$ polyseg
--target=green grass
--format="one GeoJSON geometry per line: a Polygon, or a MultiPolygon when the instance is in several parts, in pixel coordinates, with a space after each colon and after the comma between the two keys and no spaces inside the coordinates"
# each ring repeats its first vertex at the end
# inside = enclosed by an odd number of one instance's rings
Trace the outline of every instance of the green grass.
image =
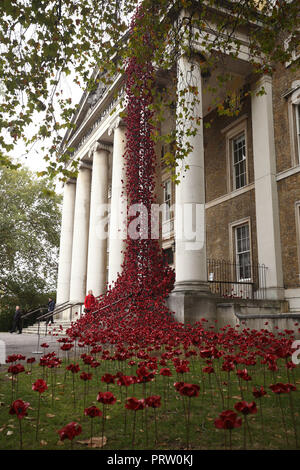
{"type": "MultiPolygon", "coordinates": [[[[263,367],[259,365],[248,367],[248,371],[252,378],[251,382],[243,382],[241,391],[235,372],[231,372],[230,398],[227,402],[227,373],[219,370],[218,360],[214,361],[224,397],[225,403],[223,407],[220,391],[214,375],[211,376],[211,386],[207,374],[202,374],[201,369],[206,365],[205,361],[197,358],[190,362],[190,373],[177,375],[172,362],[168,361],[167,366],[171,368],[173,376],[169,378],[158,375],[151,383],[131,385],[127,390],[128,397],[143,398],[154,394],[162,396],[162,407],[157,410],[158,440],[155,444],[154,409],[147,408],[147,417],[144,411],[137,411],[136,418],[135,449],[173,449],[182,450],[187,448],[184,408],[187,404],[173,386],[174,381],[182,381],[199,384],[201,388],[199,397],[191,398],[190,433],[190,449],[224,449],[225,431],[215,429],[214,420],[225,409],[234,409],[234,404],[242,398],[241,393],[246,401],[256,401],[258,413],[248,417],[252,443],[247,433],[247,449],[295,449],[295,438],[289,398],[288,394],[281,395],[282,410],[287,430],[288,444],[282,420],[282,415],[278,397],[268,388],[269,384],[276,382],[288,382],[287,372],[282,361],[279,370],[274,374],[266,369],[266,385],[267,395],[261,399],[264,424],[264,433],[261,426],[259,399],[253,399],[252,390],[254,385],[264,385],[263,367]]],[[[32,383],[39,378],[43,378],[43,368],[38,365],[33,366],[31,375],[23,373],[19,374],[14,397],[30,403],[27,416],[22,421],[23,449],[70,449],[70,441],[60,442],[57,430],[73,420],[81,424],[83,430],[81,435],[74,439],[73,449],[87,449],[78,440],[89,439],[91,418],[84,416],[84,382],[78,377],[82,371],[88,371],[88,366],[84,364],[81,359],[76,358],[75,362],[80,364],[80,372],[75,375],[75,405],[71,372],[65,372],[65,363],[59,368],[53,371],[53,379],[56,383],[53,401],[51,394],[51,369],[45,369],[45,378],[49,388],[41,397],[39,434],[36,441],[36,425],[38,393],[31,389],[32,383]]],[[[104,449],[119,450],[132,448],[132,434],[134,411],[127,410],[127,432],[124,432],[125,410],[125,387],[110,384],[108,388],[117,398],[117,403],[107,407],[107,416],[104,435],[108,438],[104,449]]],[[[19,449],[19,424],[16,416],[9,415],[9,409],[12,397],[12,382],[6,366],[1,368],[0,379],[0,449],[19,449]]],[[[94,377],[88,384],[86,407],[94,404],[102,410],[102,405],[96,401],[98,391],[106,391],[107,386],[99,380],[106,371],[113,374],[120,370],[127,375],[135,375],[137,366],[129,367],[126,362],[102,361],[95,374],[95,369],[90,369],[94,377]]],[[[240,428],[232,430],[232,449],[244,449],[244,425],[240,428]]],[[[294,416],[300,442],[300,421],[299,416],[300,398],[298,390],[293,392],[294,416]]],[[[93,436],[101,436],[102,418],[93,418],[93,436]]],[[[299,368],[295,368],[290,378],[300,384],[299,368]]],[[[226,435],[228,447],[228,431],[226,435]]]]}

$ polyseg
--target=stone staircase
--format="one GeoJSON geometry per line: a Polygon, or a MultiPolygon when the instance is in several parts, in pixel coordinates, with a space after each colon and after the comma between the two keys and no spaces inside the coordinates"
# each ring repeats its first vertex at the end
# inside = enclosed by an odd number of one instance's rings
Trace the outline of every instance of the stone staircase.
{"type": "MultiPolygon", "coordinates": [[[[51,335],[54,336],[65,336],[66,333],[65,333],[67,329],[71,326],[71,321],[67,320],[60,319],[56,319],[54,323],[55,324],[49,324],[46,329],[46,323],[41,321],[40,326],[40,330],[39,332],[41,336],[51,335]]],[[[35,324],[23,329],[22,332],[24,334],[38,334],[38,323],[35,323],[35,324]]]]}

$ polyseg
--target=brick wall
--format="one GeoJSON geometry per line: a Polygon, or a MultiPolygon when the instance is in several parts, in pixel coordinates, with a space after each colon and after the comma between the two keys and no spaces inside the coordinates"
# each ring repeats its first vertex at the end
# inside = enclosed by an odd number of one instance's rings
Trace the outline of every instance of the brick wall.
{"type": "Polygon", "coordinates": [[[206,209],[206,226],[207,248],[207,257],[217,259],[231,260],[233,255],[230,244],[229,224],[240,220],[249,217],[251,226],[252,257],[252,261],[255,265],[257,262],[257,245],[256,230],[255,207],[255,191],[251,190],[247,192],[222,203],[206,209]]]}
{"type": "Polygon", "coordinates": [[[284,287],[287,288],[291,288],[300,287],[299,275],[300,269],[298,261],[298,254],[297,245],[300,244],[300,240],[297,241],[295,202],[300,200],[300,172],[287,178],[278,181],[278,187],[279,209],[281,233],[281,240],[283,265],[284,287]]]}
{"type": "Polygon", "coordinates": [[[277,67],[273,77],[273,105],[274,125],[275,143],[277,167],[277,172],[284,171],[292,166],[291,155],[290,134],[288,112],[288,104],[286,99],[281,96],[290,89],[294,80],[300,80],[300,71],[292,71],[289,67],[287,68],[283,65],[277,65],[277,67]]]}
{"type": "Polygon", "coordinates": [[[213,200],[228,193],[227,184],[226,137],[221,131],[229,125],[239,120],[240,117],[247,114],[247,149],[248,171],[248,182],[250,183],[254,181],[253,161],[252,138],[251,111],[251,99],[247,98],[238,117],[223,116],[219,116],[216,110],[213,111],[206,116],[203,123],[211,122],[211,128],[204,127],[205,172],[206,186],[206,202],[213,200]]]}

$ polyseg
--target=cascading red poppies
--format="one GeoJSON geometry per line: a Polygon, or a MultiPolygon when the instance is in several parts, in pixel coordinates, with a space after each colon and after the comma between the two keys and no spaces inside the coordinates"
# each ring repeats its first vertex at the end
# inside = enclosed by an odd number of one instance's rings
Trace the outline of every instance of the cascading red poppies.
{"type": "MultiPolygon", "coordinates": [[[[113,286],[109,286],[107,293],[98,304],[98,313],[94,316],[87,314],[75,323],[68,332],[73,337],[80,331],[80,337],[102,340],[113,344],[117,342],[147,344],[149,337],[156,334],[158,339],[166,332],[170,331],[170,326],[175,329],[175,322],[165,303],[165,299],[173,287],[175,277],[174,272],[168,265],[157,239],[152,237],[151,228],[152,205],[155,201],[155,180],[156,158],[152,136],[154,130],[152,122],[153,112],[151,106],[153,102],[152,89],[154,81],[154,69],[152,63],[153,44],[148,27],[141,36],[141,41],[147,51],[142,60],[132,57],[127,62],[125,75],[127,100],[126,133],[127,144],[124,159],[126,174],[126,181],[124,192],[129,207],[138,204],[144,208],[133,216],[128,215],[128,228],[134,217],[139,217],[139,224],[137,228],[137,237],[127,236],[122,271],[113,286]]],[[[133,34],[137,26],[144,16],[143,10],[139,7],[131,25],[131,34],[133,34]]]]}

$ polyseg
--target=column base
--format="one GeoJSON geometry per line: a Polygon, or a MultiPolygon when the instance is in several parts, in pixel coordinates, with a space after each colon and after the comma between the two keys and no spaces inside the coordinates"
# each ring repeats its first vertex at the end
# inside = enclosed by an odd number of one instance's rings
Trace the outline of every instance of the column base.
{"type": "Polygon", "coordinates": [[[188,282],[182,282],[176,283],[174,289],[170,294],[167,300],[168,308],[175,313],[175,318],[176,320],[185,324],[193,324],[203,318],[207,320],[206,326],[212,325],[216,319],[216,297],[211,292],[207,282],[190,281],[188,282]]]}

